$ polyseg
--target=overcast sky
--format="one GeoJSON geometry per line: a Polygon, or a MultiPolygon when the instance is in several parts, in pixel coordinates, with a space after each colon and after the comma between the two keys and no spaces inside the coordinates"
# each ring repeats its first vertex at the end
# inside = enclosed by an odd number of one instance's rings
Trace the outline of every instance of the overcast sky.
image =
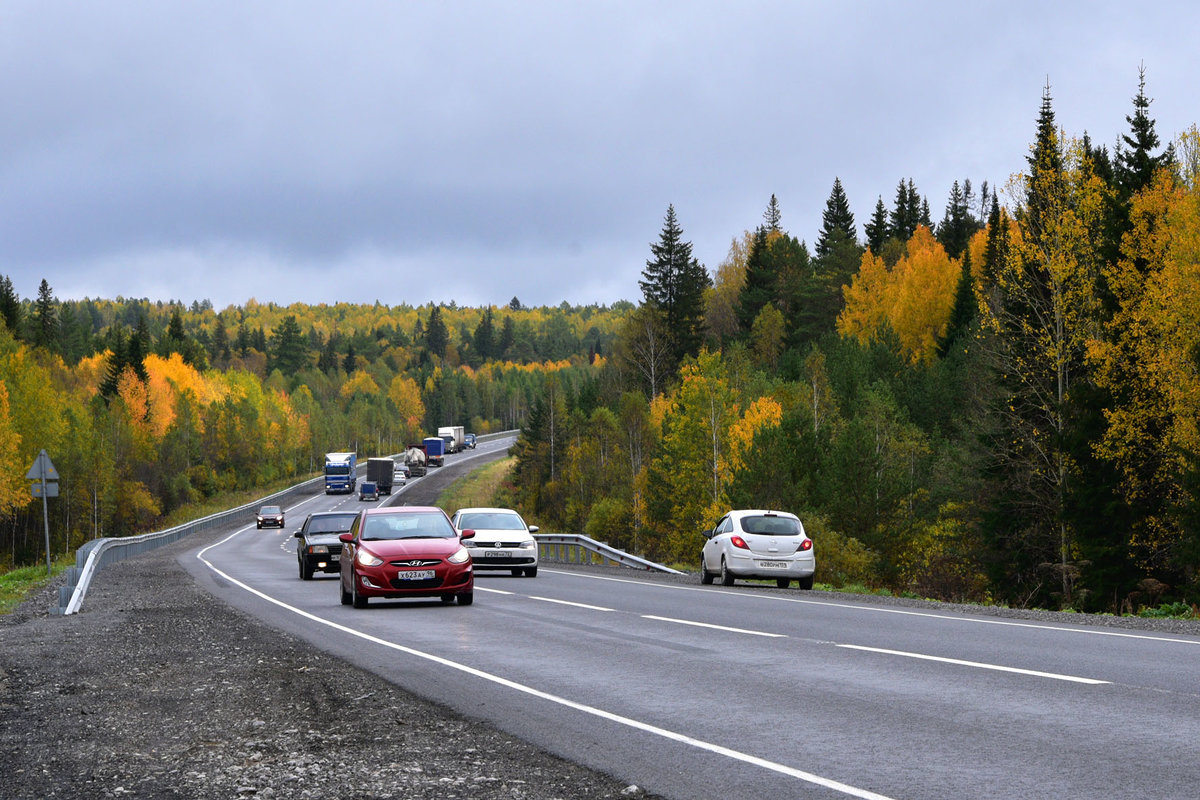
{"type": "Polygon", "coordinates": [[[1168,141],[1200,120],[1200,3],[1192,2],[737,2],[296,2],[69,2],[2,0],[0,20],[0,266],[22,298],[34,297],[44,277],[58,298],[210,299],[218,309],[247,302],[427,303],[556,305],[639,301],[638,279],[671,203],[698,259],[714,272],[735,237],[759,224],[772,192],[779,199],[785,229],[813,245],[835,176],[840,177],[861,230],[880,195],[890,209],[898,181],[911,178],[939,220],[954,179],[1000,186],[1023,167],[1047,81],[1060,127],[1110,147],[1126,132],[1142,64],[1159,136],[1168,141]]]}

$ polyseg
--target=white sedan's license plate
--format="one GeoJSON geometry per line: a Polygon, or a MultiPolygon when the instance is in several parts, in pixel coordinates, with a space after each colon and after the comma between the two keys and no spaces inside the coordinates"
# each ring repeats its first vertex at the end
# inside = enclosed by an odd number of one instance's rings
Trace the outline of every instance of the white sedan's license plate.
{"type": "Polygon", "coordinates": [[[504,557],[508,555],[507,551],[495,550],[487,550],[482,554],[486,557],[504,557]]]}
{"type": "Polygon", "coordinates": [[[402,571],[397,574],[397,580],[427,580],[435,577],[435,571],[431,570],[412,570],[408,571],[402,571]]]}
{"type": "Polygon", "coordinates": [[[760,561],[758,564],[760,568],[775,569],[786,569],[788,566],[787,562],[775,561],[760,561]]]}

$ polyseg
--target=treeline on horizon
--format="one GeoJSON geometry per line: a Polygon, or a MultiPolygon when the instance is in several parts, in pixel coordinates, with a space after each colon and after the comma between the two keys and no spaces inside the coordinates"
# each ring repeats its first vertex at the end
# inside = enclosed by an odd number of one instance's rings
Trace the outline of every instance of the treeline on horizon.
{"type": "Polygon", "coordinates": [[[955,181],[938,222],[911,179],[900,180],[890,206],[879,197],[861,236],[841,183],[835,180],[812,251],[787,231],[774,195],[757,227],[733,238],[727,258],[711,273],[695,259],[672,207],[647,260],[637,305],[523,308],[517,299],[502,307],[247,304],[216,311],[210,305],[118,300],[57,301],[45,280],[34,300],[17,299],[8,278],[0,278],[0,443],[20,468],[0,485],[0,563],[30,563],[41,553],[41,519],[22,476],[39,449],[47,448],[63,476],[63,496],[50,503],[58,553],[94,536],[142,533],[178,507],[230,489],[252,488],[312,472],[329,449],[385,454],[438,425],[464,424],[476,432],[521,427],[505,498],[544,529],[579,532],[658,560],[693,567],[705,529],[730,507],[773,507],[798,512],[818,546],[818,582],[946,599],[1119,612],[1200,598],[1200,135],[1194,127],[1164,148],[1155,131],[1143,78],[1114,151],[1059,130],[1046,89],[1026,166],[1006,184],[1004,205],[996,189],[955,181]]]}
{"type": "Polygon", "coordinates": [[[548,372],[574,373],[594,370],[616,335],[617,320],[633,305],[525,308],[515,296],[507,306],[473,309],[431,304],[425,306],[262,304],[253,301],[216,312],[209,303],[153,302],[143,299],[58,301],[44,279],[35,299],[19,299],[8,276],[0,276],[0,447],[11,467],[0,480],[0,568],[35,563],[45,556],[41,503],[33,501],[25,474],[40,449],[46,449],[60,475],[60,496],[49,503],[52,552],[62,556],[93,537],[133,535],[157,529],[172,512],[223,493],[256,489],[319,472],[326,452],[353,450],[365,456],[393,454],[446,424],[462,424],[478,434],[520,427],[548,372]]]}

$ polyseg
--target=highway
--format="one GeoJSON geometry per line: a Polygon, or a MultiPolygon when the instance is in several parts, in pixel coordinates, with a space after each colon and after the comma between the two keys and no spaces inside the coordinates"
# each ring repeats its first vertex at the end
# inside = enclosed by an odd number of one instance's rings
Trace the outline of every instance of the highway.
{"type": "MultiPolygon", "coordinates": [[[[657,794],[674,798],[987,798],[1196,797],[1200,777],[1200,638],[912,609],[870,601],[842,602],[811,592],[742,585],[724,587],[627,570],[585,570],[544,564],[535,579],[485,572],[476,575],[475,604],[466,608],[433,600],[373,601],[364,611],[340,605],[336,575],[299,580],[292,535],[308,512],[362,507],[356,496],[320,494],[285,509],[289,522],[283,530],[255,530],[254,521],[180,558],[204,588],[240,609],[411,691],[524,738],[566,759],[596,768],[657,794]]],[[[503,441],[447,459],[447,466],[495,457],[503,441]]],[[[380,504],[411,502],[430,478],[415,481],[380,504]]],[[[381,726],[404,723],[381,710],[381,726]]]]}

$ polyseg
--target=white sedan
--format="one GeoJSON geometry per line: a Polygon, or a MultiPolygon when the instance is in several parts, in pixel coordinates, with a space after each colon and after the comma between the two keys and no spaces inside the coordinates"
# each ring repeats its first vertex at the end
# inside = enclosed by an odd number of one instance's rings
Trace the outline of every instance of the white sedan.
{"type": "Polygon", "coordinates": [[[811,589],[814,581],[815,563],[812,540],[807,536],[798,517],[792,513],[764,510],[736,510],[728,512],[711,530],[702,532],[707,540],[703,546],[701,557],[701,582],[709,585],[719,575],[724,586],[732,586],[735,578],[775,580],[779,588],[786,588],[795,579],[800,589],[811,589]]]}
{"type": "Polygon", "coordinates": [[[538,566],[538,544],[532,535],[539,527],[527,525],[521,516],[514,510],[502,508],[462,508],[451,517],[457,531],[473,530],[475,534],[473,538],[463,539],[463,543],[470,551],[475,570],[501,569],[510,570],[513,576],[536,577],[538,566]]]}

